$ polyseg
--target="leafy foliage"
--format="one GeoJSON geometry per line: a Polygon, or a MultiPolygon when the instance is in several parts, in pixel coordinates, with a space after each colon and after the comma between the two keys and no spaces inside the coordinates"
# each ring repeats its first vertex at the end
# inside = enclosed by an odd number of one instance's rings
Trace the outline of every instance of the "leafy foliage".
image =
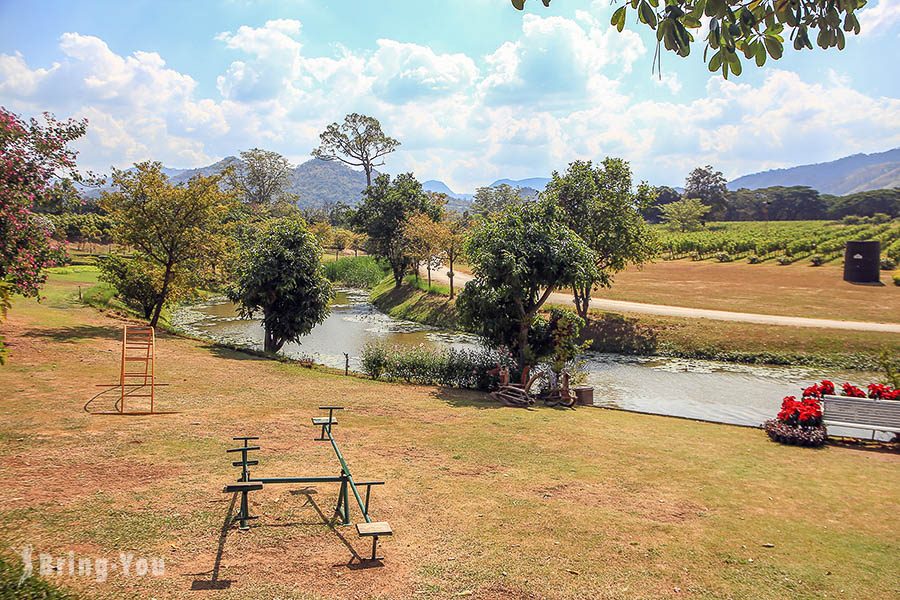
{"type": "Polygon", "coordinates": [[[346,116],[342,124],[332,122],[320,136],[320,146],[313,151],[312,155],[319,159],[328,161],[336,159],[350,166],[362,166],[366,174],[367,185],[371,186],[374,167],[384,164],[383,157],[395,151],[400,145],[399,141],[386,135],[383,131],[380,123],[376,118],[356,113],[352,113],[346,116]]]}
{"type": "Polygon", "coordinates": [[[258,311],[262,312],[262,323],[265,329],[264,351],[277,352],[288,342],[297,342],[316,325],[324,321],[329,312],[328,303],[332,295],[332,287],[322,270],[319,242],[300,219],[281,219],[271,224],[256,234],[248,245],[242,248],[233,267],[234,284],[227,294],[233,301],[239,304],[240,312],[246,319],[258,311]]]}
{"type": "Polygon", "coordinates": [[[581,238],[566,225],[566,217],[559,205],[546,200],[509,207],[494,218],[480,222],[472,232],[465,247],[475,278],[468,282],[456,302],[463,323],[486,338],[493,345],[510,347],[517,356],[520,368],[534,363],[541,357],[532,349],[534,319],[552,292],[560,285],[574,286],[598,278],[595,254],[581,238]]]}
{"type": "Polygon", "coordinates": [[[679,259],[693,254],[700,260],[711,257],[720,252],[728,253],[735,258],[747,257],[750,264],[756,264],[772,258],[783,258],[787,265],[802,257],[817,255],[824,261],[840,258],[848,240],[863,239],[880,241],[883,254],[887,257],[896,260],[900,259],[900,219],[882,223],[865,223],[850,225],[839,222],[815,221],[794,221],[771,223],[750,222],[712,223],[704,231],[688,232],[657,232],[664,259],[679,259]]]}
{"type": "Polygon", "coordinates": [[[654,200],[654,189],[644,182],[634,190],[630,166],[623,159],[607,158],[595,168],[591,162],[574,161],[563,176],[555,171],[544,193],[546,198],[560,206],[564,212],[566,224],[585,241],[594,254],[596,261],[596,277],[582,282],[574,287],[575,304],[581,318],[587,320],[591,293],[596,286],[609,287],[615,274],[630,264],[641,264],[651,259],[655,252],[652,233],[641,215],[642,210],[654,200]]]}
{"type": "MultiPolygon", "coordinates": [[[[816,44],[823,49],[835,47],[842,50],[846,43],[845,33],[859,34],[861,28],[855,12],[866,5],[867,0],[753,0],[749,2],[733,0],[627,0],[612,13],[611,24],[620,32],[624,29],[629,9],[635,11],[638,22],[655,31],[658,41],[655,62],[659,62],[662,47],[682,57],[688,56],[695,39],[692,31],[699,30],[705,23],[707,32],[704,60],[712,72],[720,71],[727,80],[728,74],[741,75],[742,65],[739,53],[759,67],[764,66],[768,58],[779,60],[783,54],[786,28],[795,50],[812,49],[813,44],[810,36],[815,35],[816,44]]],[[[525,0],[512,0],[513,6],[521,11],[524,6],[525,0]]],[[[543,0],[544,6],[549,6],[551,0],[543,0]]]]}
{"type": "Polygon", "coordinates": [[[361,365],[364,373],[375,380],[381,378],[425,385],[438,385],[487,391],[496,387],[497,376],[489,373],[499,364],[505,364],[508,360],[508,356],[499,351],[485,349],[475,350],[448,348],[433,350],[422,346],[411,348],[370,343],[364,347],[361,357],[361,365]]]}
{"type": "Polygon", "coordinates": [[[694,198],[688,198],[665,205],[660,208],[662,221],[671,229],[683,232],[698,230],[702,225],[704,217],[711,209],[698,199],[694,198]]]}
{"type": "MultiPolygon", "coordinates": [[[[100,270],[99,280],[109,284],[114,287],[118,295],[125,304],[138,311],[148,320],[152,317],[161,293],[161,275],[159,268],[140,258],[129,258],[116,255],[112,255],[99,260],[98,266],[100,270]]],[[[170,293],[166,300],[170,301],[174,295],[170,293]]]]}
{"type": "Polygon", "coordinates": [[[684,196],[686,198],[697,198],[704,204],[710,207],[711,218],[720,219],[724,216],[725,212],[727,189],[727,181],[722,173],[708,164],[707,166],[695,168],[686,178],[684,196]]]}
{"type": "Polygon", "coordinates": [[[372,186],[367,189],[364,200],[352,217],[352,223],[355,229],[367,236],[366,247],[369,253],[385,260],[390,265],[397,288],[401,285],[403,276],[412,264],[413,260],[404,229],[408,220],[415,214],[423,213],[436,222],[440,216],[440,209],[423,190],[421,185],[411,173],[398,175],[392,182],[387,174],[379,175],[372,186]]]}
{"type": "Polygon", "coordinates": [[[490,186],[480,187],[476,189],[471,207],[471,213],[485,217],[491,214],[499,212],[509,206],[523,203],[523,198],[520,192],[521,190],[504,183],[496,186],[490,186]]]}
{"type": "Polygon", "coordinates": [[[271,206],[277,201],[286,199],[292,204],[296,198],[285,198],[290,182],[292,167],[288,160],[277,152],[263,150],[258,148],[254,148],[240,153],[240,161],[235,161],[231,167],[224,172],[225,180],[244,202],[252,205],[271,206]]]}
{"type": "Polygon", "coordinates": [[[162,274],[158,297],[150,319],[151,326],[156,326],[163,306],[167,301],[177,278],[185,272],[194,271],[225,253],[226,237],[221,234],[221,227],[233,203],[232,195],[220,189],[221,176],[195,176],[184,186],[171,186],[159,162],[143,162],[128,171],[114,170],[113,181],[120,191],[104,194],[101,203],[114,223],[113,235],[118,242],[136,249],[142,261],[160,267],[162,274]]]}
{"type": "Polygon", "coordinates": [[[372,288],[387,275],[385,270],[374,257],[369,256],[351,257],[347,256],[324,264],[325,276],[331,281],[352,288],[372,288]]]}

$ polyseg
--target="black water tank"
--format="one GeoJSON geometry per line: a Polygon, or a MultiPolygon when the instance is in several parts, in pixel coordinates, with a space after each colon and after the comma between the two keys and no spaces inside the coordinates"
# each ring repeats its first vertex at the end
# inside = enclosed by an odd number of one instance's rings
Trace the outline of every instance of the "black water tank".
{"type": "Polygon", "coordinates": [[[844,261],[844,280],[853,283],[880,283],[880,241],[848,241],[846,247],[844,261]]]}

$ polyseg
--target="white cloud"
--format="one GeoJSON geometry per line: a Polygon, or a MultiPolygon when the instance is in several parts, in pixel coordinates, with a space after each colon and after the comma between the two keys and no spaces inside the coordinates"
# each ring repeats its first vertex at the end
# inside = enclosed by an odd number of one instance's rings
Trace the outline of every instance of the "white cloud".
{"type": "Polygon", "coordinates": [[[891,31],[900,20],[900,1],[896,0],[879,0],[877,4],[873,6],[869,5],[861,10],[858,15],[861,36],[876,36],[891,31]]]}
{"type": "Polygon", "coordinates": [[[337,46],[329,55],[310,55],[303,43],[301,22],[293,20],[268,21],[260,27],[243,26],[216,36],[232,61],[216,78],[217,92],[203,97],[194,78],[168,67],[160,53],[139,51],[119,56],[100,38],[67,32],[60,39],[61,60],[46,67],[30,67],[22,54],[0,55],[0,103],[29,115],[45,110],[90,118],[89,134],[81,147],[84,166],[98,171],[152,158],[174,167],[198,166],[254,146],[272,148],[296,162],[306,160],[326,124],[354,111],[377,116],[388,133],[402,141],[401,150],[388,159],[388,172],[414,171],[422,179],[442,179],[458,191],[469,191],[496,178],[546,175],[573,160],[620,156],[633,162],[637,176],[659,183],[679,183],[691,168],[709,162],[731,176],[770,167],[830,159],[856,152],[900,146],[900,100],[859,93],[848,76],[833,71],[811,79],[769,67],[758,85],[710,77],[699,98],[673,73],[666,72],[638,96],[623,76],[646,51],[637,34],[619,33],[591,14],[580,10],[574,19],[524,14],[520,34],[481,56],[439,52],[427,46],[382,38],[368,51],[337,46]]]}

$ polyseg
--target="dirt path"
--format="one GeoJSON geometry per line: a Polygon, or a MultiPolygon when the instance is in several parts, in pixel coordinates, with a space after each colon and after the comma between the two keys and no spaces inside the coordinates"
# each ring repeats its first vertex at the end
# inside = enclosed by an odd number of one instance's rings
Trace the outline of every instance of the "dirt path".
{"type": "MultiPolygon", "coordinates": [[[[820,328],[893,333],[900,333],[900,323],[855,321],[774,315],[716,310],[605,299],[596,297],[591,300],[591,307],[600,310],[678,317],[696,318],[797,327],[820,328]]],[[[572,295],[557,292],[550,295],[549,302],[553,304],[572,304],[574,300],[572,295]]],[[[444,266],[432,270],[432,280],[446,285],[450,284],[444,266]]],[[[455,285],[459,288],[473,278],[471,274],[457,271],[455,277],[455,285]]]]}

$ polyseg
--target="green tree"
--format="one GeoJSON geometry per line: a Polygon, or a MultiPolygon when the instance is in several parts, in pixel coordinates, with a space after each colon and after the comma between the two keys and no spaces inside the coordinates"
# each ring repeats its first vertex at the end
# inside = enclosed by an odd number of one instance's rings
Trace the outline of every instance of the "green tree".
{"type": "Polygon", "coordinates": [[[118,296],[125,304],[138,311],[148,320],[152,318],[161,290],[161,275],[157,266],[149,263],[141,258],[131,258],[115,255],[104,257],[97,263],[100,271],[99,280],[109,284],[115,288],[118,296]]]}
{"type": "Polygon", "coordinates": [[[696,230],[701,228],[705,215],[710,211],[710,207],[703,204],[699,199],[693,198],[689,198],[661,206],[662,220],[671,229],[683,232],[696,230]]]}
{"type": "Polygon", "coordinates": [[[560,207],[551,201],[541,200],[521,205],[511,206],[491,219],[482,221],[473,229],[466,245],[466,252],[475,275],[456,299],[462,321],[493,344],[507,346],[516,354],[520,369],[534,364],[540,357],[531,346],[534,341],[533,326],[539,311],[554,290],[561,286],[573,286],[597,278],[594,253],[580,237],[566,225],[566,217],[560,207]]]}
{"type": "MultiPolygon", "coordinates": [[[[816,44],[823,49],[835,47],[842,51],[846,44],[845,32],[860,33],[860,24],[855,12],[867,4],[867,0],[844,0],[837,2],[826,0],[763,0],[747,2],[742,0],[626,0],[612,13],[611,24],[620,32],[624,29],[629,8],[634,11],[638,22],[656,32],[657,44],[654,63],[659,64],[662,47],[682,57],[689,56],[695,33],[706,25],[704,60],[711,72],[720,71],[726,80],[730,72],[739,76],[742,71],[741,54],[761,68],[769,59],[778,60],[782,56],[786,28],[794,50],[813,49],[811,36],[815,34],[816,44]]],[[[511,0],[514,7],[522,11],[527,0],[511,0]]],[[[552,0],[542,0],[546,8],[552,0]]]]}
{"type": "Polygon", "coordinates": [[[302,220],[289,218],[275,221],[257,233],[252,241],[241,250],[233,268],[234,284],[227,295],[238,304],[241,316],[250,317],[261,310],[263,316],[262,322],[265,332],[263,349],[267,352],[278,352],[286,342],[297,342],[317,325],[323,322],[329,314],[328,304],[332,296],[332,288],[321,267],[321,250],[318,241],[302,220]]]}
{"type": "MultiPolygon", "coordinates": [[[[292,167],[288,160],[280,154],[276,152],[255,148],[240,153],[240,161],[232,164],[226,172],[226,181],[245,203],[256,206],[271,207],[275,205],[277,201],[284,200],[289,186],[292,167]]],[[[293,203],[293,199],[287,198],[288,202],[293,203]]]]}
{"type": "Polygon", "coordinates": [[[337,259],[344,250],[351,245],[355,234],[353,232],[341,227],[334,227],[332,231],[332,246],[335,251],[335,258],[337,259]]]}
{"type": "Polygon", "coordinates": [[[650,205],[643,208],[641,213],[645,220],[651,223],[656,223],[660,222],[661,216],[660,208],[664,205],[677,201],[681,199],[681,194],[674,189],[668,186],[657,186],[654,191],[654,200],[650,205]]]}
{"type": "Polygon", "coordinates": [[[712,166],[708,166],[695,168],[686,179],[683,197],[688,198],[697,198],[710,208],[710,219],[724,219],[727,208],[727,181],[721,172],[715,170],[712,166]]]}
{"type": "Polygon", "coordinates": [[[384,165],[383,157],[395,151],[400,145],[399,141],[386,135],[383,131],[380,123],[376,118],[356,113],[352,113],[346,116],[342,124],[331,123],[320,136],[320,146],[313,151],[312,155],[319,159],[328,161],[336,159],[350,166],[362,166],[367,178],[367,186],[371,186],[374,167],[384,165]]]}
{"type": "Polygon", "coordinates": [[[548,199],[558,204],[564,212],[566,224],[582,238],[593,251],[596,263],[596,276],[581,281],[573,287],[577,312],[582,319],[587,320],[592,290],[597,286],[610,287],[614,275],[630,264],[641,264],[651,259],[655,251],[652,234],[640,213],[653,202],[654,190],[644,182],[634,190],[630,166],[623,159],[605,158],[600,166],[594,167],[590,161],[574,161],[563,176],[554,171],[544,193],[548,199]]]}
{"type": "Polygon", "coordinates": [[[437,245],[441,253],[446,257],[449,269],[447,273],[449,281],[450,293],[450,298],[453,299],[455,295],[454,280],[455,276],[454,267],[457,260],[464,254],[465,236],[469,220],[467,216],[451,211],[445,211],[438,230],[437,245]]]}
{"type": "Polygon", "coordinates": [[[485,216],[502,211],[506,207],[522,203],[522,199],[519,190],[507,184],[502,184],[495,186],[490,186],[480,187],[476,189],[471,207],[471,212],[478,215],[485,216]]]}
{"type": "Polygon", "coordinates": [[[431,273],[434,266],[440,262],[435,259],[442,253],[439,242],[443,232],[440,223],[435,221],[432,217],[424,213],[416,213],[408,218],[403,228],[404,244],[408,249],[417,281],[418,279],[419,266],[424,263],[426,267],[428,286],[431,287],[431,273]]]}
{"type": "Polygon", "coordinates": [[[439,220],[440,208],[423,190],[421,185],[411,173],[398,175],[392,182],[388,175],[382,174],[377,177],[374,183],[366,190],[364,199],[354,214],[352,223],[355,229],[367,236],[366,247],[369,253],[387,261],[391,268],[396,287],[400,287],[404,275],[412,265],[412,259],[408,245],[403,233],[407,220],[416,213],[425,213],[433,220],[439,220]]]}
{"type": "Polygon", "coordinates": [[[233,195],[220,189],[221,176],[195,176],[186,185],[176,186],[170,183],[159,162],[142,162],[129,171],[114,170],[112,180],[118,191],[104,194],[101,203],[113,222],[113,236],[117,242],[134,248],[142,260],[161,269],[162,275],[159,291],[149,325],[156,327],[163,306],[168,302],[173,284],[184,272],[193,270],[211,255],[218,254],[223,243],[221,229],[233,203],[233,195]]]}

